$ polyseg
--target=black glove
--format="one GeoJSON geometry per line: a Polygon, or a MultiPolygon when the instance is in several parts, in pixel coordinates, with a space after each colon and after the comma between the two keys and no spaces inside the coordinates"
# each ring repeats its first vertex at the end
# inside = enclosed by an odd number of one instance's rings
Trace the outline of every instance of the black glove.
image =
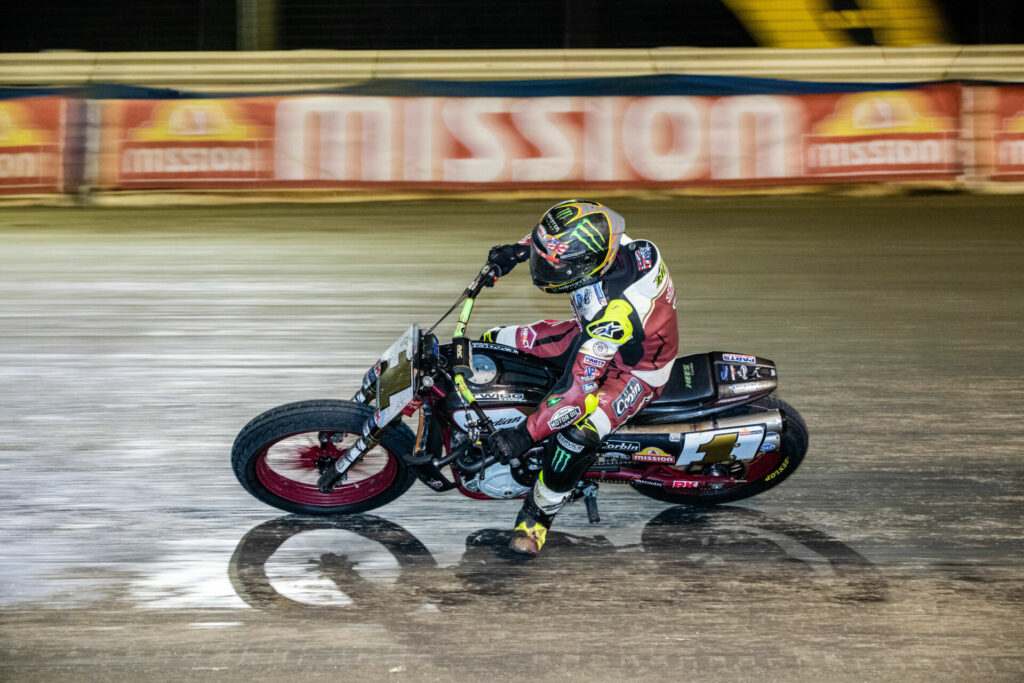
{"type": "Polygon", "coordinates": [[[529,253],[529,245],[521,244],[513,244],[497,245],[491,248],[488,255],[488,262],[497,268],[499,276],[507,275],[517,264],[527,260],[529,253]]]}
{"type": "Polygon", "coordinates": [[[533,446],[533,438],[531,437],[524,421],[518,426],[512,429],[499,430],[487,436],[487,446],[491,453],[498,458],[502,464],[506,464],[512,460],[518,458],[533,446]]]}

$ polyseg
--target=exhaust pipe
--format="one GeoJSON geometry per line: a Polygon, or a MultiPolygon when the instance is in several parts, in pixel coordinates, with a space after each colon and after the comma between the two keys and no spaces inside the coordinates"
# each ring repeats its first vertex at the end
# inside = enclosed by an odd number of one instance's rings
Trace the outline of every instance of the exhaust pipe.
{"type": "Polygon", "coordinates": [[[658,435],[667,437],[670,443],[662,447],[670,446],[663,454],[675,457],[674,466],[683,466],[698,461],[708,464],[715,462],[752,459],[760,452],[778,450],[781,446],[782,416],[780,411],[774,410],[744,415],[721,418],[714,416],[706,420],[655,425],[626,425],[608,438],[609,450],[615,451],[614,442],[626,440],[632,435],[658,435]]]}

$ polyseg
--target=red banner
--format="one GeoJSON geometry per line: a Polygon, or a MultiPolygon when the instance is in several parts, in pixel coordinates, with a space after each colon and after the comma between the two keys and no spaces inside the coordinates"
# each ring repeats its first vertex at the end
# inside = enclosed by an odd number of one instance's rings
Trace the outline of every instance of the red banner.
{"type": "Polygon", "coordinates": [[[806,95],[601,97],[466,98],[322,96],[154,101],[112,101],[104,103],[104,160],[101,166],[103,186],[119,188],[217,188],[372,187],[462,189],[553,187],[668,187],[804,183],[922,178],[952,179],[961,172],[955,143],[959,126],[959,86],[944,84],[909,90],[806,95]]]}
{"type": "Polygon", "coordinates": [[[65,140],[66,100],[55,97],[0,99],[0,194],[49,194],[61,192],[65,166],[65,140]]]}
{"type": "Polygon", "coordinates": [[[260,189],[272,180],[271,167],[273,101],[256,99],[203,99],[199,100],[141,100],[107,101],[103,103],[102,161],[100,167],[101,185],[127,189],[194,188],[228,188],[260,189]]]}
{"type": "Polygon", "coordinates": [[[997,180],[1020,181],[1024,180],[1024,87],[1000,87],[995,89],[994,116],[992,137],[991,162],[991,179],[997,180]]]}

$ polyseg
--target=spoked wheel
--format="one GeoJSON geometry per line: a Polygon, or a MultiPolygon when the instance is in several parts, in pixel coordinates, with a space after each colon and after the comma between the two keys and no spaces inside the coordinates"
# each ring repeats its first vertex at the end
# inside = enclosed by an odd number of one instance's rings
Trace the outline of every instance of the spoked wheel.
{"type": "Polygon", "coordinates": [[[319,515],[348,514],[370,510],[390,502],[406,491],[416,477],[405,465],[399,454],[411,452],[414,440],[413,432],[401,424],[387,431],[381,444],[367,453],[347,471],[348,477],[328,495],[318,490],[319,466],[329,466],[356,441],[366,420],[374,412],[370,406],[339,400],[312,400],[283,405],[258,416],[242,429],[235,441],[232,452],[233,469],[243,487],[263,502],[290,512],[319,515]]]}
{"type": "MultiPolygon", "coordinates": [[[[794,408],[777,397],[768,396],[739,407],[731,414],[755,413],[759,411],[778,410],[782,413],[783,423],[780,449],[761,453],[748,463],[719,463],[699,472],[685,472],[692,475],[701,475],[694,478],[691,485],[674,488],[658,488],[630,482],[636,490],[646,496],[667,502],[696,506],[707,506],[736,501],[756,495],[779,484],[794,472],[802,461],[808,446],[808,433],[806,423],[794,408]]],[[[666,475],[670,477],[680,474],[667,471],[666,475]]],[[[648,471],[664,466],[657,465],[651,467],[648,471]]]]}

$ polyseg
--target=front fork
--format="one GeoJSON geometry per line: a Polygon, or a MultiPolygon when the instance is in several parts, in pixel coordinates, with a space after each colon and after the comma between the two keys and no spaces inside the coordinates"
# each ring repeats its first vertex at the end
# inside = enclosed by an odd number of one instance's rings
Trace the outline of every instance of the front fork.
{"type": "MultiPolygon", "coordinates": [[[[392,423],[381,425],[377,424],[378,413],[375,412],[364,424],[359,438],[345,453],[335,460],[321,459],[317,464],[321,471],[318,483],[319,490],[325,494],[330,493],[338,484],[347,478],[347,472],[363,455],[377,446],[392,423]]],[[[376,396],[376,381],[382,368],[379,362],[365,373],[361,387],[353,397],[353,401],[367,405],[372,403],[376,396]]]]}

